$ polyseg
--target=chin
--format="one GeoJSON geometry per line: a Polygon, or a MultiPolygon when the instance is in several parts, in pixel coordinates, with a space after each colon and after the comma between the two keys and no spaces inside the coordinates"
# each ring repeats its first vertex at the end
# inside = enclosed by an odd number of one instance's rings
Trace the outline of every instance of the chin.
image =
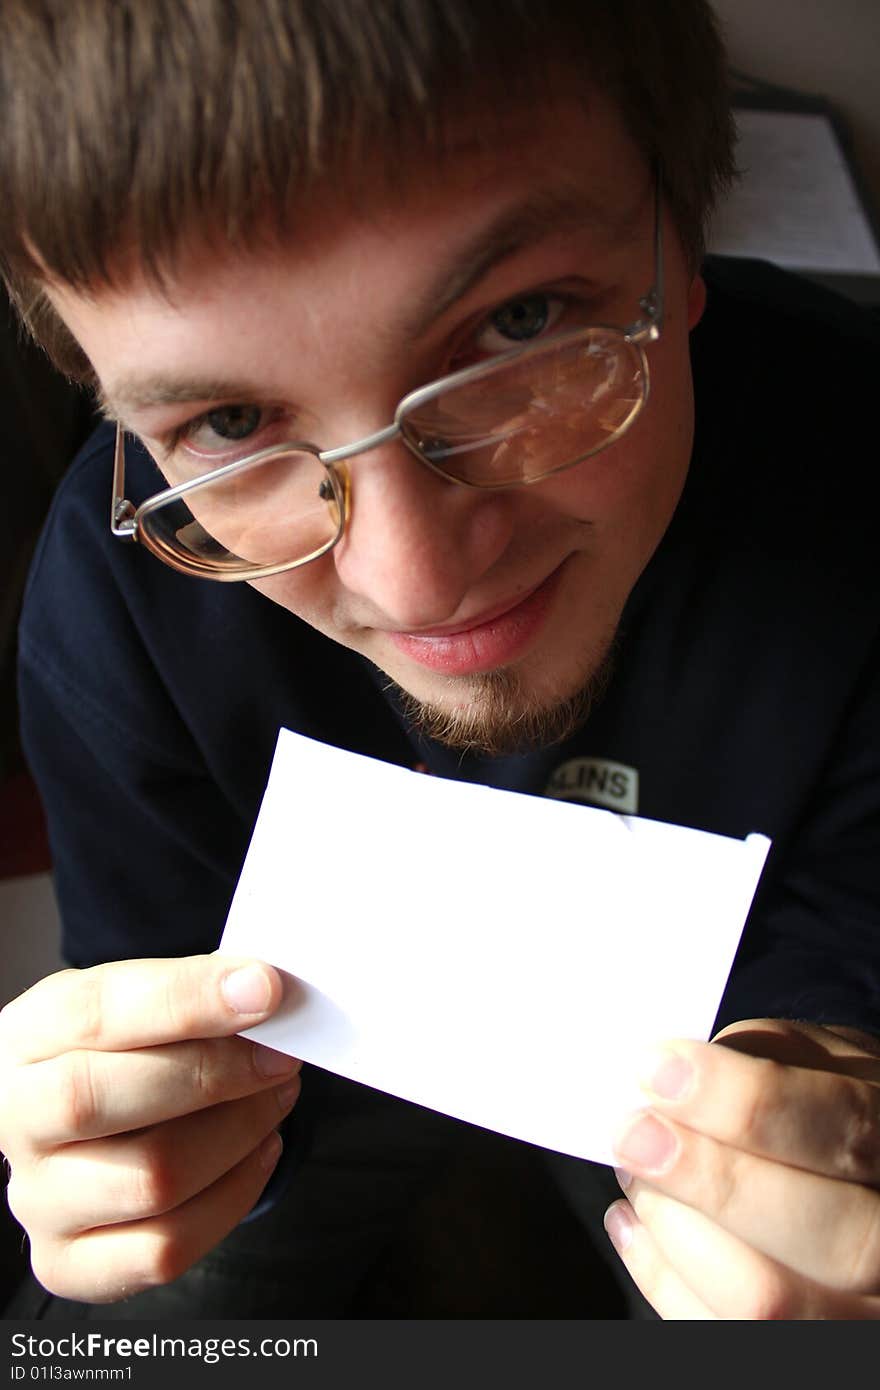
{"type": "Polygon", "coordinates": [[[581,674],[571,689],[553,694],[529,689],[522,675],[514,668],[491,671],[469,679],[466,699],[452,693],[458,682],[450,680],[448,690],[434,698],[422,699],[390,680],[410,726],[421,735],[455,750],[485,756],[504,756],[549,747],[567,740],[584,725],[608,687],[614,664],[614,646],[611,642],[598,660],[592,662],[586,675],[581,674]]]}

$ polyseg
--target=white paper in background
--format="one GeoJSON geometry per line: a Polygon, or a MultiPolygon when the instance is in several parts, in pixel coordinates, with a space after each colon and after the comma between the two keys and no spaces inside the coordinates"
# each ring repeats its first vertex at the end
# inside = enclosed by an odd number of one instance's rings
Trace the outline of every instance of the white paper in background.
{"type": "Polygon", "coordinates": [[[583,1158],[612,1162],[611,1136],[626,1112],[644,1102],[636,1085],[640,1057],[651,1042],[670,1037],[707,1039],[770,843],[759,834],[742,841],[578,805],[435,778],[333,748],[283,730],[251,844],[219,949],[264,959],[294,976],[278,1014],[245,1035],[349,1078],[490,1129],[583,1158]]]}
{"type": "Polygon", "coordinates": [[[793,269],[834,273],[880,275],[880,255],[866,214],[830,121],[824,115],[742,109],[735,112],[739,136],[737,159],[744,176],[721,205],[710,227],[709,250],[721,254],[761,257],[793,269]]]}

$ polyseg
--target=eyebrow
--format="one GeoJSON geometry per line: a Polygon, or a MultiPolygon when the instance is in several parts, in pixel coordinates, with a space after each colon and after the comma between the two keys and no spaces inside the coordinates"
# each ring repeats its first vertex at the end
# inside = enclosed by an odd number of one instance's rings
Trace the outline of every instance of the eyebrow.
{"type": "MultiPolygon", "coordinates": [[[[493,270],[517,254],[552,237],[581,229],[596,228],[605,239],[623,240],[630,235],[639,218],[639,203],[615,215],[581,189],[570,185],[536,190],[512,207],[506,209],[453,254],[407,311],[399,329],[410,342],[420,339],[450,309],[493,270]]],[[[210,376],[174,377],[160,371],[149,375],[129,374],[99,391],[98,404],[106,418],[124,423],[126,417],[154,407],[197,402],[238,401],[259,404],[266,398],[265,382],[210,376]]]]}
{"type": "Polygon", "coordinates": [[[123,376],[108,390],[101,386],[98,392],[98,406],[105,418],[125,424],[125,416],[153,407],[196,402],[233,401],[246,401],[253,404],[261,404],[266,398],[265,382],[258,383],[242,379],[222,379],[215,376],[193,377],[170,376],[160,371],[154,374],[123,376]]]}
{"type": "Polygon", "coordinates": [[[97,392],[97,406],[105,418],[124,425],[128,416],[156,406],[177,406],[194,402],[216,402],[221,399],[230,402],[246,402],[255,406],[275,403],[275,396],[267,396],[266,382],[250,381],[246,378],[196,377],[183,377],[158,371],[149,375],[134,374],[121,377],[106,390],[102,384],[97,392]]]}
{"type": "Polygon", "coordinates": [[[420,296],[404,322],[405,331],[413,339],[421,338],[459,300],[463,298],[491,271],[518,253],[553,236],[591,227],[597,228],[605,237],[612,231],[621,238],[636,220],[636,210],[628,209],[622,217],[611,217],[607,208],[591,199],[583,190],[569,186],[537,190],[512,207],[507,209],[456,253],[451,267],[444,267],[420,296]]]}

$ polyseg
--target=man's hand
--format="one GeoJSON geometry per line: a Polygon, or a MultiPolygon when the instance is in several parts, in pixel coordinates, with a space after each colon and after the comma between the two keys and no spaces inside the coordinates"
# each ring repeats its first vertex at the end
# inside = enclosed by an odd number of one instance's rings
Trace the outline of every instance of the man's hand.
{"type": "Polygon", "coordinates": [[[627,1197],[606,1212],[606,1228],[634,1281],[659,1314],[666,1319],[880,1319],[880,1043],[854,1031],[763,1020],[732,1025],[710,1044],[675,1042],[664,1048],[642,1083],[651,1108],[634,1116],[617,1137],[618,1175],[627,1197]]]}
{"type": "Polygon", "coordinates": [[[11,1168],[8,1196],[12,1213],[29,1233],[34,1274],[48,1290],[69,1298],[105,1303],[174,1279],[220,1241],[253,1208],[281,1151],[277,1127],[299,1094],[299,1061],[232,1035],[272,1015],[282,996],[281,978],[270,966],[211,955],[178,960],[131,961],[60,972],[39,982],[0,1012],[0,1146],[11,1168]]]}

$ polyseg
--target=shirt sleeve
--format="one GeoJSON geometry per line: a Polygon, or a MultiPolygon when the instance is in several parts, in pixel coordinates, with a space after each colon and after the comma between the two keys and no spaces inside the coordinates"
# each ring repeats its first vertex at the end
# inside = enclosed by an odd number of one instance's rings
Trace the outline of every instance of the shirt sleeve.
{"type": "Polygon", "coordinates": [[[223,813],[220,795],[196,761],[186,762],[171,749],[156,748],[115,724],[112,709],[100,707],[23,643],[18,667],[23,747],[46,809],[55,883],[62,918],[62,954],[70,965],[83,967],[110,960],[145,956],[180,956],[212,950],[217,946],[246,845],[246,836],[233,815],[223,813]]]}
{"type": "Polygon", "coordinates": [[[716,1022],[716,1029],[741,1019],[775,1017],[824,1024],[846,1025],[880,1036],[880,751],[876,732],[880,726],[880,663],[876,650],[851,701],[849,715],[827,761],[817,789],[788,843],[774,846],[744,936],[716,1022]]]}

